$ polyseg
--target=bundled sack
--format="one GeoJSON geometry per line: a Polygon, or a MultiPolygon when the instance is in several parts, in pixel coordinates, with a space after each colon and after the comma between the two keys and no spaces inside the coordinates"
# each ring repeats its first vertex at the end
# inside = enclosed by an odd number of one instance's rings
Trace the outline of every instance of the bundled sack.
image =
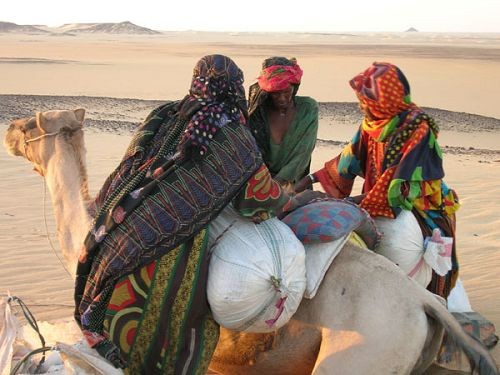
{"type": "Polygon", "coordinates": [[[376,250],[377,253],[386,257],[396,264],[408,275],[425,288],[431,280],[432,274],[432,268],[425,262],[424,255],[424,241],[421,229],[413,213],[407,210],[402,210],[395,219],[380,217],[374,219],[377,226],[382,234],[382,238],[376,250]]]}
{"type": "Polygon", "coordinates": [[[302,299],[306,285],[305,258],[304,247],[287,226],[274,217],[259,224],[255,224],[250,220],[239,215],[232,207],[227,207],[209,226],[209,244],[212,248],[208,278],[207,295],[214,319],[222,326],[231,330],[251,332],[268,332],[276,330],[288,322],[297,309],[302,299]]]}
{"type": "Polygon", "coordinates": [[[434,228],[432,236],[425,239],[424,242],[425,251],[424,256],[425,261],[429,264],[436,273],[441,276],[445,276],[452,268],[452,263],[451,259],[453,243],[453,238],[442,236],[439,228],[434,228]]]}
{"type": "Polygon", "coordinates": [[[0,300],[0,374],[6,374],[10,373],[12,359],[14,355],[14,344],[20,327],[16,318],[11,309],[10,302],[10,296],[8,297],[2,297],[0,300]]]}
{"type": "Polygon", "coordinates": [[[324,200],[317,201],[298,208],[283,218],[282,221],[289,226],[298,238],[305,244],[323,243],[337,240],[344,237],[352,231],[358,233],[370,250],[375,249],[380,239],[380,234],[377,230],[372,218],[366,211],[354,203],[345,200],[329,198],[324,200]]]}
{"type": "Polygon", "coordinates": [[[17,374],[90,374],[123,375],[123,370],[114,368],[109,362],[98,354],[96,350],[89,347],[74,319],[62,320],[53,323],[36,321],[29,309],[19,298],[10,296],[6,298],[0,298],[0,374],[4,375],[13,372],[17,374]],[[21,325],[17,318],[12,312],[11,306],[15,303],[22,307],[21,311],[33,321],[21,325]],[[50,348],[46,353],[45,361],[40,364],[41,354],[36,354],[32,356],[26,356],[35,349],[41,348],[40,334],[45,338],[45,346],[50,348]],[[73,344],[68,344],[61,342],[62,339],[73,344]]]}

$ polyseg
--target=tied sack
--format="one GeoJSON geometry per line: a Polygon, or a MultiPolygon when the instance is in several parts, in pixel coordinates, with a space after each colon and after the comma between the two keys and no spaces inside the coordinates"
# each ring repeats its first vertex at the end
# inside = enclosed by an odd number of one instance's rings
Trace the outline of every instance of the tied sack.
{"type": "Polygon", "coordinates": [[[396,264],[409,276],[422,286],[426,287],[432,279],[432,271],[431,267],[424,259],[424,241],[421,229],[413,213],[407,210],[402,210],[395,219],[383,217],[378,217],[374,218],[376,225],[382,234],[382,238],[375,252],[384,256],[396,264]]]}
{"type": "Polygon", "coordinates": [[[231,330],[251,332],[268,332],[276,330],[288,322],[297,309],[302,299],[306,286],[305,251],[303,246],[290,229],[277,218],[270,219],[258,224],[253,223],[250,219],[242,217],[229,205],[209,226],[209,245],[211,249],[207,289],[207,297],[215,320],[222,326],[231,330]]]}
{"type": "Polygon", "coordinates": [[[426,248],[424,258],[428,264],[432,267],[437,274],[444,277],[452,268],[451,256],[452,254],[453,238],[442,236],[439,228],[434,228],[431,237],[426,237],[424,244],[426,248]]]}

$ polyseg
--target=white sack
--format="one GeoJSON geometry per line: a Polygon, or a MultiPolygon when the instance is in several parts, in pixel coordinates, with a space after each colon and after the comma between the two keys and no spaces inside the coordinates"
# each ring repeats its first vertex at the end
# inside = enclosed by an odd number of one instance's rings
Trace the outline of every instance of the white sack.
{"type": "Polygon", "coordinates": [[[394,219],[382,217],[378,217],[374,218],[376,225],[382,234],[382,238],[375,252],[384,256],[398,265],[407,275],[411,277],[418,283],[424,287],[428,285],[432,277],[432,269],[424,260],[424,242],[422,233],[418,223],[412,212],[407,210],[402,210],[400,214],[394,219]]]}
{"type": "Polygon", "coordinates": [[[11,369],[11,363],[13,355],[13,346],[19,329],[19,325],[16,318],[12,313],[8,298],[0,298],[0,375],[9,374],[11,369]]]}
{"type": "Polygon", "coordinates": [[[473,311],[468,297],[461,281],[458,277],[456,283],[454,287],[451,291],[447,299],[447,307],[450,312],[469,312],[473,311]]]}
{"type": "Polygon", "coordinates": [[[303,245],[295,236],[289,227],[276,218],[267,220],[259,224],[255,224],[250,220],[239,215],[232,207],[227,207],[211,224],[209,230],[209,246],[213,246],[209,269],[207,291],[208,300],[215,320],[221,325],[232,330],[252,332],[267,332],[276,330],[288,322],[299,306],[306,286],[305,261],[305,254],[303,245]]]}
{"type": "Polygon", "coordinates": [[[452,263],[451,259],[453,244],[453,237],[445,237],[441,236],[440,228],[435,228],[431,237],[427,237],[424,242],[425,249],[424,257],[425,261],[429,264],[436,273],[441,276],[445,276],[452,268],[452,263]]]}

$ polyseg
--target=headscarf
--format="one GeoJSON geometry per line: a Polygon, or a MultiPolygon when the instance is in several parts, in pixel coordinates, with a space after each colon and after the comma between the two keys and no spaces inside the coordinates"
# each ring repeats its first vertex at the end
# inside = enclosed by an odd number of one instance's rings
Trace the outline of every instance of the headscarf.
{"type": "Polygon", "coordinates": [[[244,123],[248,115],[247,111],[245,93],[243,85],[243,73],[231,59],[222,55],[209,55],[200,59],[193,70],[193,76],[188,96],[183,100],[180,109],[180,116],[190,118],[180,144],[189,143],[199,149],[199,153],[203,155],[206,151],[208,145],[218,129],[230,121],[239,121],[244,123]]]}
{"type": "Polygon", "coordinates": [[[298,90],[303,72],[294,57],[290,59],[283,57],[272,57],[264,60],[260,76],[256,79],[259,81],[251,85],[249,89],[249,113],[250,115],[261,105],[266,101],[270,92],[274,92],[286,89],[290,85],[292,85],[294,89],[293,95],[295,96],[298,90]]]}
{"type": "Polygon", "coordinates": [[[268,59],[265,62],[262,70],[258,80],[259,87],[266,92],[275,92],[283,90],[289,87],[289,85],[299,85],[303,74],[303,72],[299,65],[297,64],[296,59],[291,59],[281,64],[275,58],[274,60],[268,59]]]}
{"type": "Polygon", "coordinates": [[[405,111],[417,109],[417,106],[411,101],[409,84],[406,78],[399,68],[392,64],[381,62],[374,62],[370,67],[350,80],[350,85],[354,90],[360,102],[365,105],[376,119],[369,119],[365,117],[363,124],[363,129],[375,139],[381,140],[388,135],[387,132],[394,128],[399,120],[398,115],[405,111]]]}

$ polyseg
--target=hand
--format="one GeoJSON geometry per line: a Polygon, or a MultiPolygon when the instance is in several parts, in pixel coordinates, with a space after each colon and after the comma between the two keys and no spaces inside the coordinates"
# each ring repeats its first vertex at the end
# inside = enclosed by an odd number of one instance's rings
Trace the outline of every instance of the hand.
{"type": "Polygon", "coordinates": [[[298,193],[310,188],[312,185],[312,181],[308,174],[307,176],[303,177],[300,181],[295,184],[295,192],[298,193]]]}
{"type": "Polygon", "coordinates": [[[350,197],[353,202],[359,205],[362,201],[364,198],[366,194],[363,194],[359,195],[350,197]]]}
{"type": "Polygon", "coordinates": [[[294,196],[294,200],[295,200],[293,209],[296,209],[303,206],[308,204],[312,201],[316,200],[317,199],[327,198],[327,195],[324,193],[319,191],[307,190],[302,191],[304,192],[299,193],[294,196]]]}
{"type": "Polygon", "coordinates": [[[291,212],[298,208],[303,206],[317,199],[321,199],[327,197],[325,193],[318,191],[306,190],[300,193],[299,193],[292,197],[288,203],[283,207],[281,212],[276,216],[281,219],[291,212]]]}
{"type": "Polygon", "coordinates": [[[293,183],[290,181],[286,181],[282,179],[275,178],[275,182],[276,180],[280,185],[283,190],[289,195],[295,195],[295,192],[293,183]]]}

